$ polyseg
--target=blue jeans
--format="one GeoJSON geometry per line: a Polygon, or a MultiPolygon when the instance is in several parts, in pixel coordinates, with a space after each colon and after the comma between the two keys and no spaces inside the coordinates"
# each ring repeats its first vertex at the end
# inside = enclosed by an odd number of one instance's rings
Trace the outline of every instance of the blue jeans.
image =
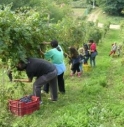
{"type": "Polygon", "coordinates": [[[84,62],[84,59],[80,61],[80,66],[79,64],[80,71],[83,71],[83,66],[82,66],[84,62]]]}
{"type": "Polygon", "coordinates": [[[95,66],[94,67],[96,66],[95,57],[90,57],[90,63],[91,67],[95,66]]]}

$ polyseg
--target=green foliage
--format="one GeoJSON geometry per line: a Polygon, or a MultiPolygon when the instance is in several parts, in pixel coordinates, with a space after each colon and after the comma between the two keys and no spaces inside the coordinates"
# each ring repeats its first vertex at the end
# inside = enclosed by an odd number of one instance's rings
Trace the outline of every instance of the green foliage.
{"type": "Polygon", "coordinates": [[[48,4],[47,9],[48,13],[50,17],[48,17],[52,20],[49,22],[56,23],[59,21],[60,21],[66,16],[70,17],[71,11],[71,10],[69,6],[64,4],[62,5],[56,5],[56,3],[50,3],[52,4],[48,4]],[[53,7],[54,5],[54,9],[53,7]]]}
{"type": "Polygon", "coordinates": [[[82,28],[83,34],[83,43],[85,43],[89,41],[91,39],[92,39],[98,44],[100,39],[102,38],[102,31],[98,28],[96,27],[95,23],[91,22],[87,22],[87,23],[82,22],[80,25],[81,30],[82,28]]]}
{"type": "Polygon", "coordinates": [[[110,26],[111,23],[109,21],[105,23],[104,26],[104,33],[103,31],[104,37],[109,30],[110,26]]]}
{"type": "Polygon", "coordinates": [[[54,4],[54,2],[45,6],[46,5],[48,1],[42,1],[43,5],[42,4],[42,11],[40,12],[31,8],[32,7],[26,7],[26,6],[16,9],[15,11],[11,11],[11,8],[12,4],[11,4],[7,6],[1,6],[0,17],[2,19],[0,22],[0,47],[1,45],[0,54],[1,58],[4,63],[10,59],[14,63],[18,61],[18,59],[22,59],[23,60],[28,57],[40,57],[40,53],[39,48],[41,48],[44,52],[45,50],[45,46],[40,44],[42,43],[40,42],[46,41],[50,41],[53,39],[58,39],[61,44],[65,47],[65,51],[69,49],[66,48],[72,45],[79,45],[79,43],[83,43],[92,38],[98,43],[101,38],[101,32],[94,24],[86,23],[80,20],[73,20],[73,18],[71,15],[71,10],[66,5],[60,9],[59,10],[59,6],[54,4]],[[51,7],[55,5],[55,8],[51,7]],[[64,17],[62,16],[66,13],[64,17]],[[43,8],[44,5],[45,8],[43,8]]]}
{"type": "Polygon", "coordinates": [[[12,10],[14,10],[21,7],[25,6],[36,7],[34,6],[39,6],[41,2],[39,1],[41,0],[18,0],[18,2],[15,0],[8,0],[10,1],[6,0],[2,1],[4,0],[0,0],[1,5],[7,5],[11,3],[12,3],[13,7],[12,5],[12,10]]]}
{"type": "Polygon", "coordinates": [[[124,29],[124,22],[123,20],[120,24],[121,31],[123,31],[124,29]]]}
{"type": "MultiPolygon", "coordinates": [[[[65,73],[66,94],[64,95],[58,94],[58,101],[54,103],[50,102],[47,98],[51,95],[42,96],[43,102],[44,103],[40,106],[40,110],[36,111],[29,115],[26,115],[22,117],[18,117],[13,115],[8,111],[8,107],[7,103],[10,98],[16,99],[21,97],[24,95],[29,95],[32,91],[32,84],[18,84],[13,82],[9,83],[6,79],[7,79],[5,71],[7,69],[3,68],[0,72],[0,82],[1,80],[0,89],[0,106],[1,110],[0,119],[0,125],[4,127],[39,127],[94,127],[99,126],[108,127],[112,127],[116,126],[119,127],[123,126],[124,122],[124,109],[123,111],[124,103],[123,98],[124,94],[123,91],[124,87],[122,79],[124,70],[123,66],[120,66],[121,57],[115,59],[108,57],[108,51],[109,53],[111,43],[114,41],[120,42],[123,38],[120,36],[120,30],[109,30],[106,35],[106,38],[104,38],[103,43],[101,43],[97,46],[99,54],[96,58],[97,66],[86,72],[83,73],[82,77],[79,78],[75,76],[74,78],[70,77],[69,74],[70,72],[68,63],[66,64],[67,70],[65,73]]],[[[68,22],[69,26],[71,26],[70,20],[68,22]]],[[[25,76],[22,72],[22,76],[25,77],[25,76]]],[[[90,27],[95,24],[89,25],[90,27]]],[[[65,24],[66,28],[68,28],[65,24]]],[[[67,62],[66,60],[65,58],[65,62],[67,62]]],[[[82,25],[83,27],[83,22],[82,25]]]]}
{"type": "MultiPolygon", "coordinates": [[[[68,11],[68,6],[64,6],[58,13],[56,12],[60,6],[55,6],[55,9],[54,9],[43,1],[44,3],[41,7],[40,13],[37,11],[27,6],[16,9],[16,11],[11,11],[11,5],[6,7],[2,6],[0,12],[0,52],[0,56],[4,63],[9,64],[5,62],[9,59],[11,63],[16,62],[18,58],[23,59],[28,56],[40,57],[39,50],[40,47],[44,52],[48,48],[40,44],[43,41],[50,41],[53,39],[58,39],[60,43],[63,47],[65,51],[68,50],[68,46],[73,45],[81,45],[91,39],[95,40],[98,45],[98,50],[99,54],[96,59],[97,64],[96,68],[91,69],[89,72],[84,72],[81,78],[74,77],[74,79],[69,76],[70,71],[67,63],[67,71],[65,72],[66,94],[64,95],[59,95],[59,99],[56,103],[52,103],[47,100],[48,96],[43,97],[43,105],[41,105],[39,110],[30,115],[27,115],[21,118],[13,116],[8,110],[8,106],[7,104],[9,99],[17,99],[25,95],[32,93],[32,84],[13,83],[9,83],[6,79],[6,68],[1,67],[0,82],[1,80],[0,89],[0,107],[1,111],[0,118],[0,125],[3,127],[41,127],[83,127],[94,127],[99,126],[112,127],[116,126],[119,127],[123,126],[124,122],[124,115],[123,106],[124,108],[123,98],[124,94],[123,93],[124,86],[122,80],[123,73],[124,69],[120,64],[121,58],[114,59],[107,56],[110,49],[109,45],[110,46],[115,40],[120,43],[123,39],[123,22],[122,25],[122,31],[109,30],[109,22],[105,23],[107,29],[106,38],[102,38],[104,43],[99,43],[99,41],[102,37],[102,29],[97,28],[95,23],[91,22],[85,22],[81,19],[74,20],[71,16],[70,8],[68,11]],[[62,18],[63,14],[62,9],[66,15],[67,10],[69,13],[62,18]],[[55,19],[53,11],[57,15],[55,19]],[[49,18],[49,14],[51,15],[49,18]],[[62,15],[59,17],[58,15],[62,15]]],[[[14,77],[20,76],[25,77],[25,74],[16,74],[14,70],[14,77]]],[[[50,1],[50,5],[55,5],[55,3],[50,1]]],[[[3,63],[0,63],[2,67],[3,63]]]]}
{"type": "Polygon", "coordinates": [[[52,0],[57,2],[56,3],[61,5],[62,4],[71,4],[69,3],[73,0],[52,0]]]}
{"type": "Polygon", "coordinates": [[[55,114],[57,116],[61,116],[63,117],[59,117],[57,121],[56,122],[52,122],[50,126],[49,124],[49,127],[54,127],[52,126],[57,127],[71,127],[69,126],[74,127],[80,126],[78,127],[83,126],[88,126],[88,124],[89,118],[84,116],[88,114],[87,109],[80,104],[76,105],[78,104],[73,104],[71,105],[70,105],[66,107],[61,110],[62,109],[58,110],[55,114]],[[76,109],[78,105],[78,109],[76,111],[76,109]]]}
{"type": "Polygon", "coordinates": [[[102,1],[106,4],[104,4],[104,8],[105,12],[111,15],[122,15],[122,12],[124,8],[124,1],[122,0],[114,0],[116,1],[110,0],[106,0],[108,1],[104,0],[102,1]]]}
{"type": "Polygon", "coordinates": [[[88,5],[86,1],[86,0],[81,1],[83,0],[79,0],[71,2],[71,6],[74,8],[86,8],[88,5]]]}
{"type": "MultiPolygon", "coordinates": [[[[0,16],[3,20],[0,21],[0,32],[1,40],[0,38],[1,51],[0,49],[1,58],[3,61],[7,61],[8,59],[12,59],[13,62],[16,62],[16,59],[24,59],[27,57],[40,57],[39,48],[40,47],[38,47],[43,40],[45,40],[44,35],[48,33],[50,34],[49,26],[45,23],[46,21],[46,16],[45,14],[41,15],[33,10],[30,10],[25,13],[21,12],[21,11],[17,14],[16,14],[10,10],[10,6],[8,6],[4,8],[6,9],[0,11],[0,16]]],[[[53,34],[53,29],[52,32],[53,34]]]]}
{"type": "Polygon", "coordinates": [[[107,86],[106,76],[105,78],[103,77],[101,77],[101,80],[99,82],[100,85],[104,87],[108,87],[107,86]]]}
{"type": "Polygon", "coordinates": [[[1,82],[0,87],[0,94],[1,92],[0,96],[1,100],[0,98],[0,106],[1,110],[0,119],[0,125],[5,127],[10,126],[10,122],[4,122],[7,121],[13,121],[13,119],[11,119],[11,115],[8,111],[8,104],[9,100],[14,99],[14,100],[18,99],[22,97],[23,94],[23,96],[27,95],[27,90],[29,93],[30,89],[25,86],[26,85],[20,82],[21,83],[10,83],[6,81],[6,73],[7,73],[5,68],[1,68],[0,75],[1,78],[0,79],[1,82]],[[3,108],[4,106],[4,110],[2,110],[3,108]]]}

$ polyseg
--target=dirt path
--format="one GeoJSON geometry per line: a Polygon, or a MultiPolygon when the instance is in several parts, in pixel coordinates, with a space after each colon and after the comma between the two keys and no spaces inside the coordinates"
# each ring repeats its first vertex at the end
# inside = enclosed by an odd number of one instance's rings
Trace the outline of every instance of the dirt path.
{"type": "MultiPolygon", "coordinates": [[[[93,13],[89,14],[88,19],[87,17],[87,21],[89,21],[96,22],[98,18],[99,15],[102,14],[102,10],[98,9],[96,9],[93,13]]],[[[120,29],[120,25],[115,25],[111,24],[110,27],[110,29],[120,29]]],[[[99,23],[98,22],[98,27],[101,27],[101,29],[104,25],[105,24],[99,23]]]]}
{"type": "Polygon", "coordinates": [[[102,11],[100,9],[96,9],[94,12],[89,15],[87,20],[90,21],[96,22],[96,20],[97,20],[99,15],[102,11]]]}

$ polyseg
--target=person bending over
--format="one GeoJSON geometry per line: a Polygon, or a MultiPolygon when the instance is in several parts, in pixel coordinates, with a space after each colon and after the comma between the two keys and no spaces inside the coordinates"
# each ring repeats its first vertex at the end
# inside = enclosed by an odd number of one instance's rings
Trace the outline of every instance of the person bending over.
{"type": "Polygon", "coordinates": [[[28,77],[28,79],[14,79],[14,81],[28,82],[32,82],[33,78],[36,77],[36,79],[34,83],[33,84],[33,95],[39,97],[40,101],[40,103],[42,103],[41,94],[41,87],[45,84],[49,83],[51,96],[51,101],[57,101],[57,96],[58,98],[57,91],[57,71],[55,66],[51,63],[45,60],[36,58],[30,58],[26,59],[26,62],[25,62],[21,60],[18,62],[17,67],[16,65],[18,71],[26,71],[26,73],[28,77]]]}

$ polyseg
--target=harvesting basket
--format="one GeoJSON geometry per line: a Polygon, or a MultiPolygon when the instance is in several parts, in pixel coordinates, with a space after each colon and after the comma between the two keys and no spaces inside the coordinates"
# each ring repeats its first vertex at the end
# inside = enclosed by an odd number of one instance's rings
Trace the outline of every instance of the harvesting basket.
{"type": "Polygon", "coordinates": [[[32,101],[27,103],[22,102],[19,100],[9,100],[9,109],[12,114],[19,116],[24,116],[24,115],[33,113],[35,110],[39,110],[40,108],[39,97],[33,96],[31,98],[32,101]]]}
{"type": "Polygon", "coordinates": [[[91,66],[87,64],[83,64],[83,68],[84,72],[89,72],[91,70],[91,66]]]}

